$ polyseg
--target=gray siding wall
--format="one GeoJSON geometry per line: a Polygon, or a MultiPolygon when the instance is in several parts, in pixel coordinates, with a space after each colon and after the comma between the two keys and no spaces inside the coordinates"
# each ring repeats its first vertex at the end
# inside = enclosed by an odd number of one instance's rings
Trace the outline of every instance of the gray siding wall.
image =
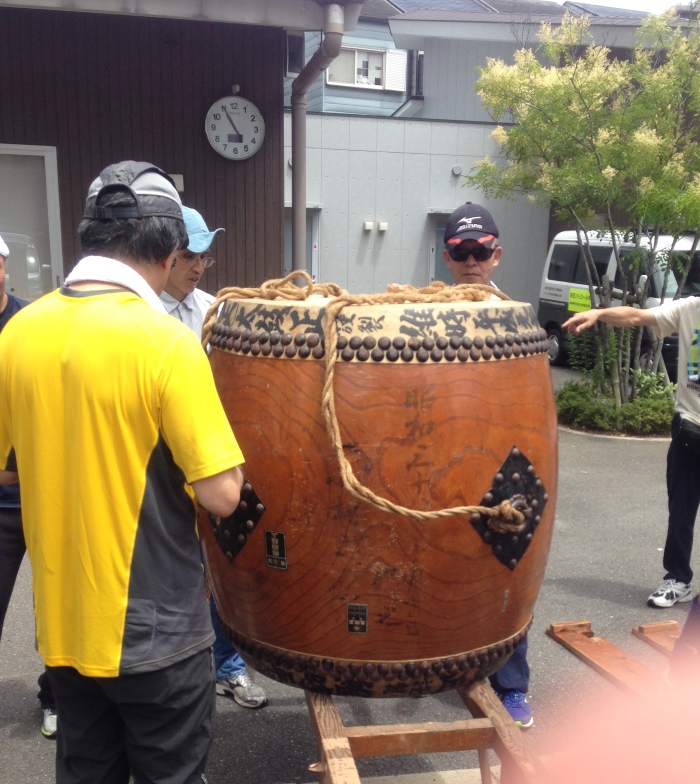
{"type": "Polygon", "coordinates": [[[513,60],[513,54],[521,46],[515,43],[485,42],[427,39],[426,44],[424,62],[424,105],[420,116],[424,118],[489,122],[490,118],[484,108],[475,90],[474,86],[480,75],[477,68],[486,66],[487,58],[499,58],[510,64],[513,60]]]}
{"type": "MultiPolygon", "coordinates": [[[[435,224],[464,201],[471,200],[488,206],[500,227],[504,256],[493,280],[511,297],[536,304],[547,247],[548,209],[532,205],[525,197],[511,201],[486,201],[480,193],[461,187],[464,179],[451,173],[459,165],[465,174],[485,155],[497,156],[498,150],[490,135],[493,124],[446,122],[412,119],[333,116],[326,114],[307,117],[307,205],[321,206],[317,280],[337,283],[354,293],[382,292],[391,281],[423,286],[430,282],[431,252],[442,253],[442,247],[435,247],[435,224]],[[380,220],[389,223],[386,232],[377,231],[380,220]],[[363,230],[364,221],[373,221],[372,231],[363,230]]],[[[291,119],[288,113],[285,119],[285,161],[291,157],[291,119]]],[[[285,204],[291,205],[291,167],[285,167],[285,204]]]]}
{"type": "MultiPolygon", "coordinates": [[[[389,116],[406,101],[406,93],[362,88],[342,87],[325,84],[325,72],[314,83],[307,93],[307,111],[312,112],[320,112],[367,115],[389,116]]],[[[343,36],[343,46],[353,48],[396,49],[388,25],[361,19],[356,30],[343,36]]],[[[320,45],[321,33],[306,33],[305,49],[307,62],[320,45]]],[[[285,108],[291,108],[291,79],[285,79],[285,108]]]]}

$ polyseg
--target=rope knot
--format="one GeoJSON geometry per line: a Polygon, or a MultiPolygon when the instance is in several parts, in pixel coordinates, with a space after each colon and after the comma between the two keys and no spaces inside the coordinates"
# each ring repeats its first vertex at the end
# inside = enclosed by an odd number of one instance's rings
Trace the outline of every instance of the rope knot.
{"type": "Polygon", "coordinates": [[[529,516],[529,508],[524,498],[516,498],[513,504],[508,498],[504,500],[498,505],[491,508],[491,513],[489,514],[488,525],[490,529],[497,533],[518,533],[525,529],[526,525],[526,517],[529,516]],[[523,511],[520,510],[525,507],[523,511]]]}

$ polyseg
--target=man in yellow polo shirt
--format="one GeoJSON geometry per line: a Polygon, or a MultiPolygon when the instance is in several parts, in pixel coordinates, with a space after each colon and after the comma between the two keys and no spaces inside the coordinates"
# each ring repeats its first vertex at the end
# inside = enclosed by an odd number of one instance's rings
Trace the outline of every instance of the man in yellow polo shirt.
{"type": "Polygon", "coordinates": [[[231,515],[239,501],[243,458],[219,400],[206,356],[190,329],[166,315],[158,299],[178,249],[187,245],[179,195],[168,175],[150,164],[127,161],[106,168],[91,185],[79,233],[85,254],[61,288],[18,313],[0,335],[0,469],[6,469],[14,447],[21,484],[25,539],[32,564],[38,646],[47,668],[61,718],[56,767],[57,784],[127,783],[190,784],[202,782],[213,729],[214,689],[211,653],[213,634],[205,597],[193,497],[217,516],[231,515]]]}

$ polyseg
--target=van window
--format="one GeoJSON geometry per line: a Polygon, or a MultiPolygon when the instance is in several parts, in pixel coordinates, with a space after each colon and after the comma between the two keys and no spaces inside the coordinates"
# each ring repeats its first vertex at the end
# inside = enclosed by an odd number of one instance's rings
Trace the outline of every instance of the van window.
{"type": "Polygon", "coordinates": [[[561,244],[556,243],[553,248],[548,273],[548,279],[554,281],[569,282],[573,281],[577,258],[578,258],[578,246],[575,245],[561,244]]]}
{"type": "MultiPolygon", "coordinates": [[[[682,292],[682,296],[696,296],[700,295],[700,250],[694,254],[691,266],[682,292]]],[[[673,272],[677,283],[679,283],[682,277],[682,269],[677,269],[674,265],[673,272]]],[[[684,256],[680,261],[684,263],[686,259],[684,256]]]]}
{"type": "MultiPolygon", "coordinates": [[[[608,273],[608,267],[612,252],[610,246],[590,246],[591,254],[599,279],[608,273]]],[[[573,282],[588,285],[588,276],[586,270],[586,263],[584,254],[580,253],[576,267],[575,277],[573,282]]]]}
{"type": "MultiPolygon", "coordinates": [[[[627,290],[632,292],[634,283],[640,275],[646,273],[646,255],[650,252],[645,249],[635,249],[629,248],[621,251],[621,263],[627,279],[627,290]]],[[[649,285],[648,296],[656,299],[660,298],[663,285],[667,257],[660,256],[649,285]]],[[[674,253],[667,258],[672,265],[672,272],[669,276],[666,288],[666,298],[672,298],[676,293],[681,274],[678,264],[684,261],[681,253],[674,253]],[[673,257],[682,256],[674,263],[673,257]]],[[[615,287],[622,289],[622,276],[618,271],[616,275],[615,287]]]]}
{"type": "MultiPolygon", "coordinates": [[[[588,278],[585,265],[585,257],[580,253],[578,245],[555,243],[552,252],[548,274],[548,280],[588,285],[588,278]]],[[[611,251],[610,246],[591,246],[591,253],[599,278],[607,274],[611,251]]]]}

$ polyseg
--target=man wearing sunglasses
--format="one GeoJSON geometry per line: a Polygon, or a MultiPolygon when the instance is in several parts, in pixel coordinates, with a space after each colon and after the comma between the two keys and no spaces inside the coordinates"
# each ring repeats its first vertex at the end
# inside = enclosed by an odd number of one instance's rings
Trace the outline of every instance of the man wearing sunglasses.
{"type": "MultiPolygon", "coordinates": [[[[503,251],[499,243],[499,230],[490,212],[480,205],[467,202],[455,210],[449,217],[444,236],[445,246],[443,256],[456,284],[481,284],[496,287],[491,278],[492,271],[499,263],[503,251]]],[[[530,728],[534,722],[526,697],[529,686],[529,666],[527,662],[527,636],[516,649],[507,663],[490,678],[491,684],[515,722],[523,728],[530,728]]]]}
{"type": "Polygon", "coordinates": [[[210,254],[210,249],[215,236],[226,229],[220,228],[210,231],[200,213],[193,209],[183,206],[182,210],[188,237],[188,246],[179,251],[171,269],[164,290],[160,296],[160,300],[169,314],[177,318],[196,333],[200,338],[204,319],[208,309],[214,301],[214,297],[196,287],[205,271],[215,263],[210,254]]]}
{"type": "Polygon", "coordinates": [[[448,220],[445,232],[445,247],[443,256],[456,284],[477,284],[492,285],[491,278],[492,271],[499,263],[502,252],[498,239],[499,235],[498,227],[490,214],[485,208],[467,201],[455,210],[448,220]]]}

